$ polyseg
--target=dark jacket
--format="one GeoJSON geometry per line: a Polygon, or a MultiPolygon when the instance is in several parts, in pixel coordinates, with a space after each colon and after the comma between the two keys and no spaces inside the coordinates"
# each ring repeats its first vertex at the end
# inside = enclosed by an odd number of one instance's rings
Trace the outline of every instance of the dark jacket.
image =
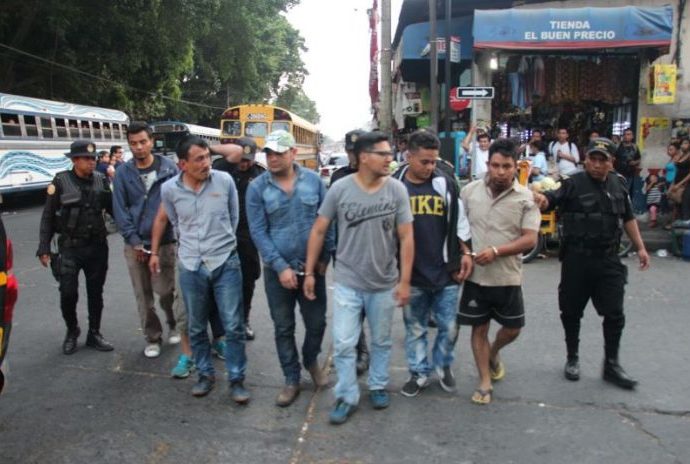
{"type": "MultiPolygon", "coordinates": [[[[462,253],[458,237],[458,223],[460,215],[465,216],[463,206],[459,199],[459,189],[455,178],[450,176],[437,166],[432,175],[432,185],[435,191],[439,193],[444,199],[447,206],[447,228],[444,247],[444,259],[448,272],[454,273],[460,270],[462,253]]],[[[391,176],[401,181],[410,165],[404,164],[391,176]]],[[[469,241],[469,231],[467,237],[462,241],[469,241]]]]}
{"type": "MultiPolygon", "coordinates": [[[[141,178],[133,158],[117,169],[113,184],[113,202],[114,218],[126,243],[132,246],[143,245],[150,246],[153,222],[161,202],[161,187],[163,183],[177,174],[178,170],[173,161],[163,156],[156,154],[152,155],[160,160],[160,166],[157,172],[157,178],[148,193],[141,178]]],[[[162,238],[161,244],[174,242],[174,237],[172,228],[169,224],[162,238]]]]}
{"type": "Polygon", "coordinates": [[[110,186],[107,177],[98,172],[94,171],[91,177],[86,179],[78,177],[73,170],[58,172],[48,188],[45,204],[41,219],[39,231],[39,244],[37,256],[51,253],[51,240],[55,234],[60,234],[60,246],[72,241],[71,247],[79,247],[87,244],[105,242],[107,234],[103,214],[103,210],[112,213],[112,196],[110,186]]]}

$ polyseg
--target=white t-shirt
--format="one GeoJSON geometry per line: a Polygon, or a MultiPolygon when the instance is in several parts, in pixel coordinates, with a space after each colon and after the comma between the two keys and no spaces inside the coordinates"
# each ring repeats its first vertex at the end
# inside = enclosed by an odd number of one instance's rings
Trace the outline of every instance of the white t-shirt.
{"type": "Polygon", "coordinates": [[[480,149],[477,143],[472,142],[470,146],[470,154],[472,157],[472,175],[474,179],[478,179],[483,178],[488,170],[488,166],[487,165],[489,157],[489,151],[480,149]]]}
{"type": "Polygon", "coordinates": [[[557,161],[560,175],[571,175],[578,170],[577,164],[567,160],[561,158],[559,160],[557,156],[559,149],[562,154],[573,156],[578,163],[580,160],[579,153],[577,147],[574,143],[567,141],[563,144],[555,140],[550,146],[552,155],[557,161]]]}

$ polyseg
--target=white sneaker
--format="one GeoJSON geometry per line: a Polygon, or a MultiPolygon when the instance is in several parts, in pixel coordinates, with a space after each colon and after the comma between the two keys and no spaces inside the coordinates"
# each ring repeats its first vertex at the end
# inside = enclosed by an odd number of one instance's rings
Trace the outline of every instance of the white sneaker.
{"type": "Polygon", "coordinates": [[[179,331],[175,329],[171,330],[170,331],[168,337],[168,343],[171,345],[175,345],[180,343],[181,341],[181,335],[179,331]]]}
{"type": "Polygon", "coordinates": [[[161,348],[159,343],[149,343],[144,350],[144,355],[148,358],[155,358],[159,356],[161,352],[161,348]]]}

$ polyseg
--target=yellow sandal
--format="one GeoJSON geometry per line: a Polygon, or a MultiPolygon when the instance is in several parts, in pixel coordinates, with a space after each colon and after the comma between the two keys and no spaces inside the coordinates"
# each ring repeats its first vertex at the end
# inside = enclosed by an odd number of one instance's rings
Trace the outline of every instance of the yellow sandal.
{"type": "Polygon", "coordinates": [[[498,381],[502,380],[505,376],[505,368],[503,362],[499,361],[497,365],[494,366],[491,362],[489,363],[490,371],[490,376],[493,381],[498,381]]]}
{"type": "Polygon", "coordinates": [[[488,390],[484,390],[479,388],[476,388],[471,398],[472,402],[476,404],[487,405],[492,402],[493,388],[489,388],[488,390]]]}

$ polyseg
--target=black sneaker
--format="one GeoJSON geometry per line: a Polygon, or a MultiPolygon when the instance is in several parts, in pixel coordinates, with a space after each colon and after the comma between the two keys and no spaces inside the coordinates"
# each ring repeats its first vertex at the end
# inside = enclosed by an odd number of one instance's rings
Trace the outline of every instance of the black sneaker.
{"type": "Polygon", "coordinates": [[[246,340],[251,341],[255,339],[255,333],[252,328],[248,322],[246,322],[245,325],[245,336],[246,340]]]}
{"type": "Polygon", "coordinates": [[[410,378],[401,389],[401,394],[407,397],[414,397],[418,395],[422,389],[428,386],[429,381],[428,377],[415,373],[413,373],[410,378]]]}
{"type": "Polygon", "coordinates": [[[89,330],[86,341],[86,346],[96,349],[96,350],[105,352],[110,351],[114,349],[113,345],[106,340],[104,338],[98,331],[89,330]]]}
{"type": "Polygon", "coordinates": [[[215,382],[215,377],[207,376],[203,375],[199,377],[197,382],[192,389],[192,395],[196,397],[202,397],[206,395],[214,388],[215,382]]]}
{"type": "Polygon", "coordinates": [[[564,376],[567,380],[574,381],[579,381],[580,377],[579,359],[577,357],[573,358],[569,358],[566,363],[564,369],[564,376]]]}
{"type": "Polygon", "coordinates": [[[80,336],[81,332],[79,327],[78,327],[72,331],[68,330],[62,345],[62,349],[64,354],[69,355],[74,353],[77,349],[77,345],[78,337],[80,336]]]}
{"type": "Polygon", "coordinates": [[[452,393],[456,391],[456,382],[452,371],[450,366],[442,367],[436,367],[436,372],[438,376],[440,384],[443,390],[447,392],[452,393]]]}

